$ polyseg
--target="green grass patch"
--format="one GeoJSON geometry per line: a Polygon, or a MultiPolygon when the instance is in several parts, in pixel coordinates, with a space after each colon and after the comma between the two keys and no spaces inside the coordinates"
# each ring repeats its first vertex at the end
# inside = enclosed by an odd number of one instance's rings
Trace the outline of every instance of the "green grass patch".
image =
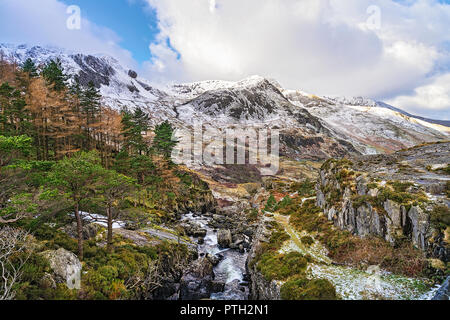
{"type": "Polygon", "coordinates": [[[336,300],[338,299],[335,287],[331,282],[325,279],[317,279],[309,280],[303,275],[299,275],[301,276],[294,277],[283,285],[281,288],[281,296],[283,300],[336,300]]]}

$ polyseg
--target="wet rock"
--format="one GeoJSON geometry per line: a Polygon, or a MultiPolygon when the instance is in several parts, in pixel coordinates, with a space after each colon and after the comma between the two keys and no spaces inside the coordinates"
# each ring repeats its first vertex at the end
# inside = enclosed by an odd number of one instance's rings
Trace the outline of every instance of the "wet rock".
{"type": "Polygon", "coordinates": [[[220,296],[221,299],[226,300],[248,300],[249,298],[249,287],[241,284],[240,280],[235,280],[230,283],[226,284],[225,289],[225,291],[220,296]]]}
{"type": "Polygon", "coordinates": [[[216,266],[223,260],[224,256],[219,254],[215,255],[207,254],[206,257],[211,263],[214,266],[216,266]]]}
{"type": "Polygon", "coordinates": [[[174,294],[167,299],[167,301],[178,301],[180,296],[179,297],[179,293],[178,292],[174,294]]]}
{"type": "Polygon", "coordinates": [[[232,235],[230,230],[228,230],[222,229],[218,231],[218,235],[217,235],[219,247],[224,248],[229,248],[232,242],[232,235]]]}
{"type": "Polygon", "coordinates": [[[439,300],[441,301],[448,300],[446,301],[450,300],[450,277],[448,277],[436,294],[432,299],[433,300],[439,300]]]}
{"type": "Polygon", "coordinates": [[[213,264],[206,258],[201,258],[193,263],[189,269],[183,275],[180,282],[180,300],[199,300],[209,298],[213,292],[212,292],[214,276],[213,268],[213,264]]]}
{"type": "Polygon", "coordinates": [[[206,237],[207,233],[207,230],[203,229],[196,229],[198,230],[194,230],[192,234],[194,238],[204,237],[202,238],[206,237]]]}
{"type": "Polygon", "coordinates": [[[205,243],[205,239],[203,237],[199,237],[198,239],[198,243],[199,245],[203,245],[205,243]]]}
{"type": "Polygon", "coordinates": [[[211,293],[215,293],[222,292],[225,290],[225,283],[222,281],[212,281],[210,285],[210,289],[211,293]]]}
{"type": "Polygon", "coordinates": [[[169,301],[179,300],[179,296],[180,284],[178,283],[173,279],[169,278],[166,278],[161,281],[161,286],[152,292],[152,298],[155,300],[171,300],[169,301]]]}

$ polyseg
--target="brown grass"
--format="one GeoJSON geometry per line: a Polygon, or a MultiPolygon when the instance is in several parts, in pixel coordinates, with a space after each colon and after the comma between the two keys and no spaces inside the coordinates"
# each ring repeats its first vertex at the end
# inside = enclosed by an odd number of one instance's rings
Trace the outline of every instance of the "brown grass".
{"type": "Polygon", "coordinates": [[[361,264],[370,265],[377,265],[386,270],[398,274],[402,274],[406,276],[415,277],[421,276],[427,264],[424,254],[409,243],[404,243],[398,247],[394,247],[382,239],[378,238],[369,238],[363,239],[354,236],[350,236],[346,244],[335,249],[330,252],[330,257],[338,263],[355,266],[360,266],[361,264]]]}

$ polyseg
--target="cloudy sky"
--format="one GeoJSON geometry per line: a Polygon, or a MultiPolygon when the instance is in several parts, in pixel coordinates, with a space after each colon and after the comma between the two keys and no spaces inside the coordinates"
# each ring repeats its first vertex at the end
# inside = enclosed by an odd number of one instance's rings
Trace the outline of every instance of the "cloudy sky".
{"type": "Polygon", "coordinates": [[[298,89],[320,95],[364,96],[382,100],[418,115],[450,120],[450,0],[205,0],[0,0],[0,42],[37,44],[44,45],[49,44],[83,52],[111,54],[156,83],[215,79],[238,80],[255,74],[277,79],[285,88],[298,89]],[[81,8],[82,25],[80,30],[70,30],[66,28],[67,6],[75,4],[81,8]]]}

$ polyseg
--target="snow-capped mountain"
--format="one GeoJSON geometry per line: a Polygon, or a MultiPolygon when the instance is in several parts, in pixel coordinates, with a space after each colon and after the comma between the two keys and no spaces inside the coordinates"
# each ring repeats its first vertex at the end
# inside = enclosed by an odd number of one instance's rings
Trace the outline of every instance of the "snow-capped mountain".
{"type": "Polygon", "coordinates": [[[335,98],[319,97],[295,91],[284,91],[284,95],[293,103],[300,107],[306,108],[310,113],[324,121],[325,125],[339,137],[351,142],[361,153],[382,153],[395,151],[425,142],[448,139],[450,132],[449,127],[425,121],[386,107],[373,100],[361,98],[335,98]]]}
{"type": "Polygon", "coordinates": [[[67,73],[77,77],[83,86],[92,81],[100,89],[104,104],[116,109],[124,107],[134,108],[138,106],[144,108],[150,115],[154,124],[167,120],[181,127],[191,127],[196,121],[218,128],[241,125],[278,128],[281,132],[282,153],[296,158],[309,159],[320,159],[332,156],[342,156],[352,153],[368,153],[391,152],[425,142],[450,139],[450,128],[426,119],[414,117],[393,107],[366,98],[338,98],[320,97],[300,91],[284,90],[277,81],[255,76],[236,82],[215,80],[184,84],[169,85],[165,88],[159,89],[133,71],[121,65],[116,59],[102,55],[87,55],[55,48],[23,45],[17,46],[0,44],[0,50],[17,61],[22,63],[29,57],[39,65],[51,59],[60,59],[67,73]]]}

